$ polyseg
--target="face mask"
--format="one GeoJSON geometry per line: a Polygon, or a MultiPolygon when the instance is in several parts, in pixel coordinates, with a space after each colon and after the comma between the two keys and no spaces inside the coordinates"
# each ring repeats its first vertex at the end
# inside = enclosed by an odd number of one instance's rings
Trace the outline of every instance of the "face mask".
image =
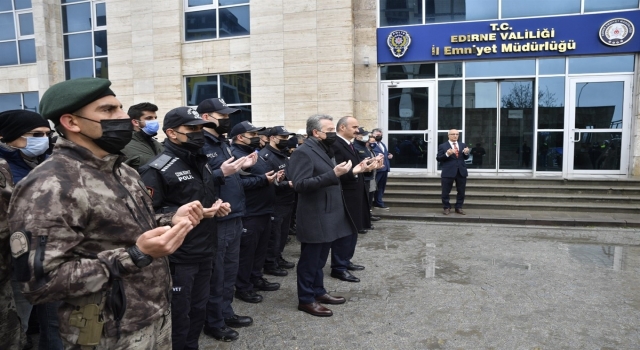
{"type": "Polygon", "coordinates": [[[187,136],[187,141],[180,143],[184,148],[192,152],[196,152],[204,146],[205,142],[204,131],[185,133],[181,133],[176,131],[176,132],[187,136]]]}
{"type": "Polygon", "coordinates": [[[326,132],[325,134],[326,138],[321,141],[325,144],[325,145],[330,146],[334,143],[337,137],[337,133],[335,132],[326,132]]]}
{"type": "Polygon", "coordinates": [[[159,124],[157,120],[147,120],[145,123],[145,127],[141,128],[147,135],[152,135],[150,136],[156,135],[159,129],[159,124]]]}
{"type": "Polygon", "coordinates": [[[382,136],[376,136],[375,138],[376,142],[378,142],[382,141],[382,136]]]}
{"type": "Polygon", "coordinates": [[[277,142],[276,146],[279,150],[283,150],[283,149],[287,148],[288,142],[288,140],[285,140],[281,139],[277,142]]]}
{"type": "MultiPolygon", "coordinates": [[[[130,119],[103,120],[97,121],[77,115],[75,116],[100,124],[102,129],[102,136],[92,140],[98,147],[111,154],[117,154],[131,141],[132,137],[133,126],[131,123],[130,119]]],[[[87,135],[80,133],[83,135],[88,137],[87,135]]]]}
{"type": "Polygon", "coordinates": [[[260,138],[259,136],[250,138],[242,136],[245,139],[249,139],[250,141],[250,143],[248,145],[244,144],[249,147],[250,147],[254,149],[260,148],[260,138]]]}
{"type": "Polygon", "coordinates": [[[227,118],[228,119],[217,119],[215,120],[219,123],[218,124],[214,129],[220,135],[228,133],[230,130],[231,120],[227,118]]]}
{"type": "Polygon", "coordinates": [[[49,147],[49,143],[50,141],[49,137],[24,137],[27,141],[27,145],[19,150],[25,155],[33,158],[41,155],[45,153],[49,147]]]}

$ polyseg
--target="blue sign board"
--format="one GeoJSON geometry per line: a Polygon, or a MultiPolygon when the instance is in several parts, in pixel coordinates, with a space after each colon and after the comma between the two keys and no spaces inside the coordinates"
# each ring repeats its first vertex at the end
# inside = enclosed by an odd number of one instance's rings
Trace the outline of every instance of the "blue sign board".
{"type": "Polygon", "coordinates": [[[438,61],[515,58],[528,57],[609,54],[640,52],[640,34],[636,34],[636,25],[640,25],[640,10],[582,15],[482,21],[381,28],[377,29],[377,63],[384,64],[438,61]]]}

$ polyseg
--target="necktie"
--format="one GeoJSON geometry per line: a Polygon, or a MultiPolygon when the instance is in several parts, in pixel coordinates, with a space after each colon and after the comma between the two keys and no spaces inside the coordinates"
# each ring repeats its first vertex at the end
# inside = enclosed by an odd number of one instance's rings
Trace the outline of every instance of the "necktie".
{"type": "Polygon", "coordinates": [[[457,146],[457,142],[454,142],[453,145],[456,156],[457,158],[459,155],[459,151],[457,146]]]}
{"type": "Polygon", "coordinates": [[[350,142],[350,147],[353,153],[355,154],[355,150],[353,145],[354,144],[350,142]]]}

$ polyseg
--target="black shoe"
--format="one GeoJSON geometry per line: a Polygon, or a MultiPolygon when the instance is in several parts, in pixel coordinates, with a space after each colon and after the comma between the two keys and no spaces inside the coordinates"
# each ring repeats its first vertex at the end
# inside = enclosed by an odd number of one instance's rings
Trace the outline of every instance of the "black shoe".
{"type": "Polygon", "coordinates": [[[361,265],[357,265],[352,263],[349,263],[348,267],[347,265],[347,270],[354,271],[360,271],[365,269],[365,267],[361,265]]]}
{"type": "Polygon", "coordinates": [[[234,313],[234,316],[229,318],[225,318],[224,321],[227,326],[233,328],[239,328],[251,326],[253,324],[253,320],[251,317],[247,316],[243,316],[235,315],[234,313]]]}
{"type": "Polygon", "coordinates": [[[250,303],[260,303],[263,299],[263,297],[252,290],[250,291],[236,291],[235,293],[235,297],[243,301],[250,303]]]}
{"type": "Polygon", "coordinates": [[[285,258],[280,257],[277,259],[277,263],[279,267],[286,269],[291,269],[295,267],[295,263],[289,262],[284,259],[285,258]]]}
{"type": "Polygon", "coordinates": [[[370,220],[373,221],[377,221],[381,220],[381,217],[373,216],[371,216],[370,220]]]}
{"type": "Polygon", "coordinates": [[[288,274],[288,272],[286,270],[282,269],[277,266],[269,268],[264,268],[264,274],[275,276],[280,276],[280,277],[289,275],[288,274]]]}
{"type": "Polygon", "coordinates": [[[216,339],[216,340],[228,342],[236,340],[239,336],[238,332],[230,328],[225,326],[220,328],[214,328],[204,327],[203,331],[207,335],[212,337],[216,339]]]}
{"type": "Polygon", "coordinates": [[[365,234],[369,231],[362,229],[364,230],[359,230],[358,233],[361,234],[365,234]]]}
{"type": "Polygon", "coordinates": [[[31,338],[30,335],[26,335],[26,342],[23,348],[23,350],[29,350],[33,348],[33,343],[31,338]]]}
{"type": "Polygon", "coordinates": [[[272,283],[265,279],[266,278],[261,278],[259,279],[253,280],[252,283],[256,289],[263,291],[274,291],[279,289],[281,284],[277,283],[272,283]]]}
{"type": "Polygon", "coordinates": [[[373,207],[381,210],[389,210],[390,208],[386,206],[375,206],[373,207]]]}
{"type": "Polygon", "coordinates": [[[348,271],[341,271],[343,272],[338,271],[334,271],[332,270],[330,275],[331,277],[339,279],[343,281],[352,282],[360,282],[359,278],[358,278],[353,275],[348,271]]]}

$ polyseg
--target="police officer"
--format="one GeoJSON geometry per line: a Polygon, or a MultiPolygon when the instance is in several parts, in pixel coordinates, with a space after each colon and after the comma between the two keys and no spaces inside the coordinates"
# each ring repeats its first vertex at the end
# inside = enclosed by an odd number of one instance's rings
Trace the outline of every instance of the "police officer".
{"type": "Polygon", "coordinates": [[[131,123],[105,78],[81,78],[58,83],[45,92],[39,105],[42,116],[53,121],[61,137],[57,141],[52,155],[16,185],[9,208],[9,224],[11,231],[11,247],[17,279],[23,283],[22,290],[28,300],[36,304],[60,300],[65,301],[58,309],[60,335],[66,349],[79,349],[84,346],[102,349],[170,349],[169,295],[171,282],[166,259],[162,258],[178,249],[187,233],[203,218],[203,207],[198,201],[174,208],[162,215],[153,215],[150,199],[136,171],[123,163],[124,157],[118,153],[131,139],[131,123]]]}
{"type": "Polygon", "coordinates": [[[255,164],[258,155],[254,152],[249,156],[236,159],[231,155],[231,151],[228,141],[224,135],[230,131],[230,114],[238,113],[238,109],[228,107],[222,98],[211,98],[200,103],[197,110],[205,120],[216,126],[205,126],[205,144],[203,150],[214,173],[221,172],[225,177],[225,183],[219,187],[219,197],[230,204],[232,210],[226,217],[217,217],[218,244],[213,265],[213,270],[210,282],[210,291],[206,309],[205,334],[221,341],[233,341],[239,337],[239,333],[232,328],[246,327],[253,324],[253,319],[248,316],[236,315],[232,307],[235,283],[238,272],[241,235],[243,231],[242,218],[245,212],[245,196],[241,180],[237,172],[243,167],[247,168],[255,164]]]}
{"type": "MultiPolygon", "coordinates": [[[[263,269],[270,233],[271,217],[273,213],[273,207],[275,200],[275,189],[272,184],[276,177],[277,173],[271,170],[264,159],[258,158],[256,164],[241,174],[241,180],[244,187],[246,210],[242,219],[244,231],[241,236],[239,266],[236,284],[236,297],[246,302],[253,303],[258,303],[262,301],[262,296],[256,293],[254,289],[266,291],[279,290],[280,284],[270,282],[263,277],[263,269]]],[[[259,148],[260,140],[257,132],[265,129],[255,126],[246,120],[232,127],[229,135],[233,142],[231,146],[233,156],[237,158],[248,156],[259,148]]]]}
{"type": "Polygon", "coordinates": [[[258,132],[258,135],[260,139],[260,144],[259,149],[261,150],[265,148],[265,146],[269,144],[270,142],[269,140],[270,136],[271,128],[267,127],[265,129],[258,132]]]}
{"type": "Polygon", "coordinates": [[[205,321],[206,305],[209,295],[209,282],[211,275],[213,258],[217,243],[215,214],[224,215],[229,212],[229,204],[218,199],[216,187],[225,181],[222,176],[215,176],[207,163],[207,157],[201,152],[204,142],[203,125],[212,125],[202,119],[196,110],[188,107],[178,107],[168,112],[164,119],[163,130],[167,136],[164,152],[139,169],[140,173],[152,199],[154,211],[159,214],[172,211],[185,203],[193,201],[200,201],[204,208],[204,218],[185,239],[181,247],[169,257],[171,275],[173,282],[173,296],[171,304],[173,325],[172,332],[173,350],[190,349],[198,349],[198,340],[205,321]]]}
{"type": "MultiPolygon", "coordinates": [[[[370,223],[373,221],[378,221],[382,218],[375,216],[373,216],[371,210],[371,205],[373,192],[370,188],[375,187],[375,179],[376,169],[371,170],[373,171],[363,173],[363,178],[365,183],[365,187],[369,197],[366,206],[362,206],[365,213],[364,215],[369,217],[369,222],[365,221],[365,230],[374,229],[374,226],[370,223]]],[[[364,128],[360,127],[353,144],[355,149],[361,160],[368,159],[366,158],[373,159],[376,157],[372,150],[367,145],[370,140],[374,141],[373,137],[364,128]]]]}
{"type": "Polygon", "coordinates": [[[295,192],[292,184],[286,176],[286,168],[289,161],[287,152],[288,138],[295,134],[290,132],[283,126],[275,126],[270,129],[269,138],[269,144],[259,152],[260,157],[266,161],[274,171],[285,171],[285,176],[276,182],[275,186],[276,194],[276,198],[272,223],[271,232],[263,273],[276,276],[287,276],[287,271],[283,269],[295,268],[295,264],[287,261],[281,256],[289,233],[289,228],[295,200],[295,192]]]}

